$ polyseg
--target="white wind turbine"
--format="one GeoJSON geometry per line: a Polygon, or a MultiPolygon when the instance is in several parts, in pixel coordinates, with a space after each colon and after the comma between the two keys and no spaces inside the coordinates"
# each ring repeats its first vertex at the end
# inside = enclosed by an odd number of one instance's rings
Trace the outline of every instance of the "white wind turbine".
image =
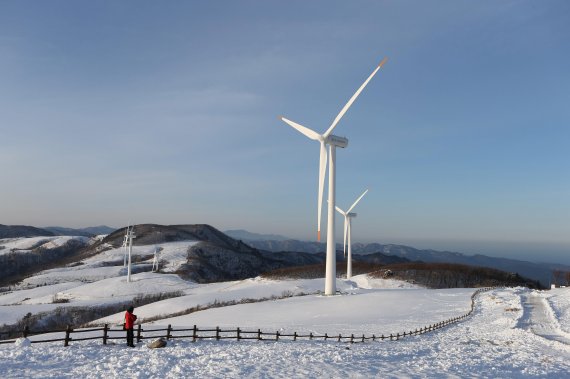
{"type": "Polygon", "coordinates": [[[318,220],[317,237],[320,242],[321,228],[321,218],[324,184],[327,162],[328,158],[326,145],[329,147],[328,155],[330,155],[328,194],[327,240],[326,266],[325,295],[334,295],[336,292],[336,254],[334,232],[335,218],[335,177],[336,147],[345,148],[348,144],[348,140],[343,137],[339,137],[331,134],[338,123],[368,83],[384,64],[388,58],[384,58],[372,73],[354,94],[336,117],[326,132],[322,135],[312,130],[281,116],[279,118],[283,121],[309,138],[320,142],[320,152],[318,202],[318,220]]]}
{"type": "Polygon", "coordinates": [[[128,265],[127,282],[131,282],[131,259],[132,249],[133,239],[137,237],[134,233],[134,224],[131,229],[127,231],[128,247],[128,265]]]}
{"type": "Polygon", "coordinates": [[[128,226],[125,233],[123,243],[121,247],[123,248],[124,254],[124,262],[123,266],[126,267],[127,265],[128,244],[128,234],[130,226],[129,224],[128,226]]]}
{"type": "Polygon", "coordinates": [[[154,253],[154,255],[152,267],[152,272],[158,272],[158,267],[159,251],[157,246],[155,246],[154,253]]]}
{"type": "Polygon", "coordinates": [[[347,279],[351,279],[352,275],[352,266],[351,243],[351,220],[358,215],[355,213],[351,213],[352,210],[362,198],[368,192],[367,188],[362,194],[352,205],[346,212],[337,206],[336,205],[336,210],[344,216],[344,232],[343,249],[346,258],[346,253],[347,237],[348,235],[348,246],[347,269],[347,273],[346,275],[347,279]]]}
{"type": "MultiPolygon", "coordinates": [[[[152,268],[152,272],[158,272],[159,268],[159,251],[158,247],[155,242],[154,251],[154,255],[152,268]]],[[[160,232],[157,233],[160,235],[160,232]]]]}

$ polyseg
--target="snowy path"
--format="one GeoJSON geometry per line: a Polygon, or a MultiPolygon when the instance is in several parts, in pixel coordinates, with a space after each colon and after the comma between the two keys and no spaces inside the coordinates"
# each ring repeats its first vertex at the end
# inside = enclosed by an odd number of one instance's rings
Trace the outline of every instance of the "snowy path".
{"type": "Polygon", "coordinates": [[[521,320],[521,326],[525,326],[531,330],[535,334],[544,338],[570,345],[570,335],[562,330],[551,309],[544,298],[535,292],[529,292],[522,295],[522,303],[524,310],[524,314],[521,320]]]}

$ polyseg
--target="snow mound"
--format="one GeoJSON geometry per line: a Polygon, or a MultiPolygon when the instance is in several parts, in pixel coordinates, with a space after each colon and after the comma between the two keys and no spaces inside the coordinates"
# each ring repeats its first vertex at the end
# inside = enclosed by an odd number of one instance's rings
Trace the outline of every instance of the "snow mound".
{"type": "Polygon", "coordinates": [[[31,341],[27,338],[18,338],[15,342],[15,346],[19,348],[23,348],[26,347],[31,346],[31,341]]]}

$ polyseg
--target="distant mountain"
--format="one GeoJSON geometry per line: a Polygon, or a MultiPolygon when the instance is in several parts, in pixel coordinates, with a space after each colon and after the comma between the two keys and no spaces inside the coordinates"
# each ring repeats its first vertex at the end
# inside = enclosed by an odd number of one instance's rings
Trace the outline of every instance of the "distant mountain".
{"type": "Polygon", "coordinates": [[[106,235],[114,232],[117,228],[113,228],[103,225],[99,226],[90,227],[82,228],[72,228],[60,227],[56,226],[44,227],[43,229],[51,232],[55,235],[70,236],[81,236],[92,237],[98,235],[106,235]]]}
{"type": "Polygon", "coordinates": [[[225,234],[235,239],[242,240],[266,241],[284,241],[290,238],[279,235],[269,234],[264,234],[252,233],[245,230],[239,229],[241,230],[228,230],[224,231],[225,234]]]}
{"type": "MultiPolygon", "coordinates": [[[[431,263],[453,263],[493,268],[508,272],[517,273],[525,277],[535,280],[539,280],[543,286],[548,287],[550,283],[553,269],[570,271],[570,266],[550,263],[538,263],[479,255],[466,255],[456,252],[440,251],[429,249],[418,249],[404,245],[382,244],[376,243],[366,244],[356,243],[352,245],[352,253],[364,255],[374,253],[381,253],[405,258],[411,261],[419,261],[431,263]]],[[[259,249],[276,252],[287,251],[292,251],[314,253],[326,251],[326,245],[322,243],[291,240],[282,241],[254,240],[243,240],[248,244],[259,249]]],[[[337,244],[337,250],[342,249],[341,245],[337,244]]]]}
{"type": "Polygon", "coordinates": [[[54,233],[45,229],[38,228],[30,226],[18,225],[4,225],[0,224],[0,239],[7,238],[32,237],[54,236],[54,233]]]}
{"type": "Polygon", "coordinates": [[[0,224],[0,239],[5,238],[14,238],[48,236],[77,236],[92,237],[98,235],[104,235],[109,234],[116,230],[116,229],[104,225],[100,226],[81,228],[76,228],[78,229],[54,226],[38,228],[37,227],[21,225],[4,225],[0,224]]]}

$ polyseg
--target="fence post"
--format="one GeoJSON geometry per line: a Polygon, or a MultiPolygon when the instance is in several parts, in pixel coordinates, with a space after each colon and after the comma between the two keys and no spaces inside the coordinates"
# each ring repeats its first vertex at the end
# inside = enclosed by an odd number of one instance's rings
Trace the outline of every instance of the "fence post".
{"type": "Polygon", "coordinates": [[[104,324],[103,333],[103,344],[105,345],[107,344],[108,330],[108,324],[104,324]]]}
{"type": "Polygon", "coordinates": [[[276,333],[276,341],[279,341],[279,335],[280,335],[278,330],[276,333]]]}
{"type": "Polygon", "coordinates": [[[193,330],[193,342],[196,342],[197,334],[197,329],[196,325],[194,325],[193,330]]]}
{"type": "Polygon", "coordinates": [[[169,340],[171,336],[171,324],[168,324],[167,331],[166,339],[169,340]]]}
{"type": "Polygon", "coordinates": [[[363,333],[362,338],[362,342],[365,342],[365,336],[363,333]]]}
{"type": "Polygon", "coordinates": [[[328,334],[326,332],[324,336],[325,342],[328,338],[328,334]]]}
{"type": "Polygon", "coordinates": [[[354,343],[354,334],[351,334],[350,343],[354,343]]]}
{"type": "Polygon", "coordinates": [[[382,334],[381,337],[382,342],[386,337],[382,334]]]}
{"type": "Polygon", "coordinates": [[[341,342],[341,338],[342,338],[340,333],[338,337],[338,342],[341,342]]]}
{"type": "Polygon", "coordinates": [[[373,335],[372,338],[372,339],[374,342],[376,338],[374,333],[373,335]]]}
{"type": "Polygon", "coordinates": [[[310,338],[311,341],[313,339],[313,335],[311,331],[309,336],[310,338]]]}
{"type": "Polygon", "coordinates": [[[72,331],[72,329],[70,325],[67,325],[65,338],[64,342],[64,346],[67,347],[69,344],[69,342],[71,339],[70,335],[72,331]]]}
{"type": "Polygon", "coordinates": [[[390,341],[394,340],[393,339],[393,335],[391,333],[390,335],[389,338],[390,336],[390,341]]]}
{"type": "Polygon", "coordinates": [[[29,333],[29,327],[30,326],[26,325],[23,331],[23,337],[26,338],[28,337],[29,333]]]}
{"type": "Polygon", "coordinates": [[[142,337],[141,339],[142,325],[140,324],[138,324],[137,333],[137,343],[141,341],[142,337]]]}
{"type": "Polygon", "coordinates": [[[258,337],[258,340],[262,340],[261,334],[261,330],[259,328],[257,333],[258,335],[257,339],[258,337]]]}
{"type": "Polygon", "coordinates": [[[220,329],[217,325],[216,330],[216,340],[220,340],[220,329]]]}
{"type": "Polygon", "coordinates": [[[240,329],[241,328],[237,327],[237,340],[239,341],[241,339],[240,336],[240,329]]]}

